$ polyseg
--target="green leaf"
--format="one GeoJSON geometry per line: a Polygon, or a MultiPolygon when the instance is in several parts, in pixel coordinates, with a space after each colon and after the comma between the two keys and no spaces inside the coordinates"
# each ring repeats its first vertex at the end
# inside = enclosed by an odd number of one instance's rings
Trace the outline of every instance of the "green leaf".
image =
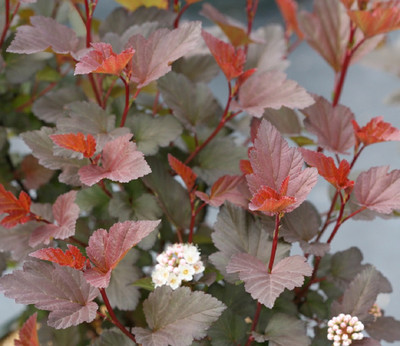
{"type": "Polygon", "coordinates": [[[232,138],[219,138],[211,141],[199,154],[197,160],[197,165],[194,170],[204,181],[211,185],[219,178],[224,175],[233,175],[240,174],[239,163],[241,159],[247,159],[247,148],[236,146],[232,138]]]}
{"type": "Polygon", "coordinates": [[[194,338],[201,338],[206,335],[206,331],[213,322],[217,320],[225,308],[223,304],[210,295],[200,291],[192,292],[188,287],[183,287],[173,290],[167,286],[163,286],[156,289],[150,294],[148,298],[143,304],[143,308],[146,318],[150,330],[138,327],[133,328],[137,342],[147,346],[170,345],[190,345],[194,338]]]}
{"type": "Polygon", "coordinates": [[[139,151],[143,152],[146,155],[153,155],[157,153],[159,147],[166,147],[180,135],[182,131],[182,127],[178,121],[174,117],[170,115],[154,117],[148,114],[142,113],[140,114],[136,114],[128,119],[127,126],[131,128],[135,136],[136,143],[139,151]]]}
{"type": "Polygon", "coordinates": [[[129,346],[136,345],[133,341],[124,334],[118,329],[117,328],[114,328],[103,331],[99,338],[96,339],[92,345],[93,346],[129,346]]]}
{"type": "Polygon", "coordinates": [[[306,146],[309,145],[315,145],[316,143],[311,139],[307,137],[303,136],[293,136],[289,138],[294,142],[300,147],[306,146]]]}
{"type": "Polygon", "coordinates": [[[185,75],[191,82],[196,83],[202,82],[204,83],[208,83],[217,76],[220,71],[219,67],[212,55],[208,54],[209,55],[194,55],[182,58],[176,61],[173,65],[172,71],[181,74],[185,75]]]}
{"type": "Polygon", "coordinates": [[[32,77],[40,70],[44,67],[47,59],[53,55],[49,53],[36,53],[34,54],[11,54],[7,56],[5,74],[7,79],[10,83],[14,83],[19,84],[28,81],[32,77]]]}
{"type": "Polygon", "coordinates": [[[60,73],[56,70],[50,67],[51,66],[46,66],[35,75],[37,76],[35,76],[38,81],[53,82],[59,81],[61,78],[61,77],[60,73]]]}
{"type": "Polygon", "coordinates": [[[301,313],[308,317],[313,318],[317,317],[321,320],[329,319],[329,307],[327,303],[323,297],[318,293],[314,291],[309,291],[305,300],[304,304],[302,304],[300,309],[301,313]]]}
{"type": "Polygon", "coordinates": [[[256,341],[259,342],[269,341],[269,346],[308,346],[311,342],[306,333],[304,322],[294,317],[280,313],[275,313],[271,318],[266,329],[265,328],[264,334],[261,334],[253,332],[253,337],[254,335],[256,341]]]}
{"type": "MultiPolygon", "coordinates": [[[[228,282],[233,283],[239,280],[237,274],[227,274],[226,268],[232,256],[239,253],[248,253],[259,259],[264,263],[268,263],[272,245],[269,234],[274,228],[274,221],[270,219],[263,224],[257,219],[243,209],[227,202],[220,210],[212,235],[213,242],[219,251],[209,256],[210,260],[225,278],[228,282]]],[[[279,243],[275,260],[276,263],[288,255],[290,245],[279,243]]]]}
{"type": "Polygon", "coordinates": [[[243,318],[235,314],[228,310],[226,310],[221,316],[216,323],[214,323],[208,332],[208,336],[212,338],[211,344],[214,346],[223,346],[240,345],[244,345],[247,338],[247,334],[248,326],[245,322],[243,318]]]}
{"type": "Polygon", "coordinates": [[[81,210],[85,211],[89,213],[91,212],[93,208],[100,208],[101,210],[105,210],[110,199],[102,189],[97,185],[93,185],[92,187],[84,188],[79,191],[76,198],[76,202],[81,210]]]}
{"type": "Polygon", "coordinates": [[[139,279],[131,284],[137,287],[142,288],[149,291],[154,291],[154,285],[152,281],[151,277],[146,277],[139,279]]]}
{"type": "Polygon", "coordinates": [[[196,127],[200,125],[206,125],[210,127],[216,124],[218,117],[222,112],[219,105],[207,85],[201,83],[195,84],[189,80],[186,76],[173,72],[171,72],[158,80],[158,86],[165,102],[173,111],[173,113],[184,125],[188,129],[196,132],[196,127]]]}

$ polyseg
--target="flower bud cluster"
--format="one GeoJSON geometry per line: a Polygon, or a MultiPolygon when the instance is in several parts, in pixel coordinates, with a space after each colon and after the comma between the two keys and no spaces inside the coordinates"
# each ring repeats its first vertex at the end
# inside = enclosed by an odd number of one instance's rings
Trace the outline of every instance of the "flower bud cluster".
{"type": "Polygon", "coordinates": [[[359,321],[357,317],[352,317],[351,315],[342,313],[337,316],[332,318],[328,323],[328,332],[327,336],[328,340],[333,341],[333,346],[350,346],[353,340],[359,340],[363,339],[363,334],[361,333],[364,329],[363,323],[359,321]]]}
{"type": "Polygon", "coordinates": [[[376,303],[374,304],[373,305],[368,312],[369,314],[373,315],[375,320],[380,317],[382,317],[382,312],[379,306],[376,303]]]}
{"type": "Polygon", "coordinates": [[[181,285],[182,281],[190,281],[193,279],[193,275],[198,274],[203,272],[205,268],[200,258],[200,252],[196,246],[189,244],[182,244],[174,244],[170,246],[162,253],[157,256],[157,261],[158,263],[152,273],[152,280],[156,287],[164,285],[169,285],[172,289],[176,289],[181,285]]]}

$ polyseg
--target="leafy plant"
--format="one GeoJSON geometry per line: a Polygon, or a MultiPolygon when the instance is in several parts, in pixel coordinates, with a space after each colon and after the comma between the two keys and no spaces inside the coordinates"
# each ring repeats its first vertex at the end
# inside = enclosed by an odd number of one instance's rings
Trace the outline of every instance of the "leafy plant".
{"type": "Polygon", "coordinates": [[[17,345],[68,344],[165,346],[169,345],[379,345],[381,340],[400,341],[400,321],[386,315],[376,303],[379,294],[392,292],[391,284],[373,265],[362,263],[362,254],[355,246],[332,254],[330,246],[346,220],[364,216],[398,217],[400,208],[400,170],[381,165],[358,173],[353,167],[367,146],[400,139],[400,131],[380,116],[372,118],[366,125],[359,124],[350,108],[339,103],[349,67],[383,43],[384,34],[400,28],[400,1],[314,0],[313,12],[299,11],[296,0],[276,0],[286,26],[269,25],[253,30],[259,0],[242,0],[247,23],[241,23],[225,15],[209,3],[203,3],[201,14],[215,25],[211,27],[183,18],[187,9],[201,0],[116,0],[121,5],[102,22],[93,16],[99,0],[67,1],[5,0],[1,15],[0,96],[3,107],[0,126],[1,174],[0,179],[1,269],[11,271],[0,278],[0,292],[19,303],[30,305],[21,317],[17,345]],[[303,40],[319,53],[335,73],[332,100],[309,93],[296,82],[288,79],[285,73],[291,54],[303,40]],[[307,198],[320,176],[331,185],[330,209],[320,211],[307,198]],[[207,84],[222,70],[229,95],[222,106],[207,84]],[[10,144],[21,138],[30,149],[30,154],[10,152],[10,144]],[[300,254],[290,254],[293,243],[300,243],[300,254]],[[216,210],[217,218],[209,221],[216,210]]]}

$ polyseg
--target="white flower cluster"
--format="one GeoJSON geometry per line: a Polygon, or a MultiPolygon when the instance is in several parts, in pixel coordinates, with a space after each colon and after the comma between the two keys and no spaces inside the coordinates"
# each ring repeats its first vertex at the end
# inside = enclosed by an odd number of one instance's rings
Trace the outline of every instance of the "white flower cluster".
{"type": "Polygon", "coordinates": [[[332,318],[328,323],[328,332],[327,336],[328,340],[334,341],[333,346],[350,346],[353,340],[359,340],[363,339],[363,334],[361,333],[364,329],[363,323],[359,321],[357,317],[352,317],[351,315],[342,313],[337,316],[332,318]]]}
{"type": "Polygon", "coordinates": [[[189,244],[182,244],[178,243],[170,246],[162,253],[157,256],[157,261],[158,263],[152,273],[152,280],[156,287],[164,285],[169,285],[172,289],[176,289],[181,285],[182,281],[190,281],[193,279],[193,275],[198,274],[203,272],[205,268],[200,258],[200,252],[196,246],[189,244]]]}

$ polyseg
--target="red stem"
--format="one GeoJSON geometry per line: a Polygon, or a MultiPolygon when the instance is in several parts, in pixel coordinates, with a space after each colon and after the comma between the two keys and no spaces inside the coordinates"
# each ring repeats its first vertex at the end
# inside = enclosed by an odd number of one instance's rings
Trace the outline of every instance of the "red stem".
{"type": "Polygon", "coordinates": [[[117,80],[118,79],[114,79],[110,85],[104,97],[103,98],[102,104],[102,108],[105,109],[107,104],[107,101],[117,80]]]}
{"type": "Polygon", "coordinates": [[[112,323],[117,327],[127,336],[134,342],[136,343],[136,340],[133,334],[130,333],[121,323],[117,318],[111,306],[104,288],[100,288],[100,292],[102,296],[104,302],[107,308],[109,314],[111,318],[112,323]]]}
{"type": "Polygon", "coordinates": [[[229,107],[232,100],[232,90],[231,83],[229,80],[228,83],[229,94],[226,106],[224,110],[224,112],[218,125],[208,138],[199,146],[196,147],[196,148],[189,156],[184,162],[186,165],[191,162],[206,145],[217,135],[224,126],[226,122],[234,117],[237,113],[230,116],[228,116],[229,111],[229,107]]]}
{"type": "Polygon", "coordinates": [[[194,198],[191,198],[190,193],[189,193],[191,212],[191,219],[188,238],[188,243],[192,243],[193,241],[193,235],[195,222],[196,214],[197,216],[196,211],[194,205],[194,198]]]}
{"type": "Polygon", "coordinates": [[[6,34],[11,24],[12,20],[18,11],[18,10],[20,6],[20,2],[18,2],[10,18],[10,0],[6,0],[5,5],[5,25],[4,25],[2,34],[0,40],[0,46],[1,48],[3,44],[5,39],[6,34]]]}
{"type": "Polygon", "coordinates": [[[332,200],[330,208],[327,214],[325,222],[323,226],[316,239],[316,241],[319,241],[321,237],[327,228],[327,227],[330,223],[330,221],[331,215],[334,209],[339,193],[340,192],[336,191],[334,196],[332,200]]]}
{"type": "MultiPolygon", "coordinates": [[[[252,29],[254,19],[257,9],[259,0],[247,0],[246,2],[247,22],[247,35],[250,36],[252,29]]],[[[244,48],[244,50],[247,57],[248,46],[248,44],[247,42],[244,48]]]]}
{"type": "MultiPolygon", "coordinates": [[[[259,318],[262,307],[262,304],[258,302],[257,303],[257,307],[253,320],[251,328],[251,332],[255,331],[256,327],[258,323],[259,318]]],[[[251,345],[254,338],[250,332],[250,334],[246,342],[246,346],[250,346],[251,345]]]]}
{"type": "Polygon", "coordinates": [[[92,14],[90,8],[89,0],[85,0],[85,11],[86,19],[85,23],[86,29],[86,47],[88,48],[90,47],[91,39],[91,30],[92,14]]]}
{"type": "Polygon", "coordinates": [[[181,17],[185,11],[189,8],[190,4],[188,3],[186,3],[180,10],[176,18],[175,19],[174,24],[174,28],[178,28],[179,26],[179,22],[181,17]]]}
{"type": "Polygon", "coordinates": [[[273,236],[273,241],[270,258],[269,261],[268,270],[270,274],[272,271],[273,266],[275,258],[277,248],[278,240],[279,229],[280,221],[281,217],[280,214],[277,214],[275,220],[275,228],[273,236]]]}
{"type": "Polygon", "coordinates": [[[119,78],[123,81],[125,88],[125,105],[121,121],[120,126],[121,127],[123,127],[125,124],[127,116],[129,109],[129,96],[130,90],[129,85],[129,81],[127,81],[122,77],[119,78]]]}

